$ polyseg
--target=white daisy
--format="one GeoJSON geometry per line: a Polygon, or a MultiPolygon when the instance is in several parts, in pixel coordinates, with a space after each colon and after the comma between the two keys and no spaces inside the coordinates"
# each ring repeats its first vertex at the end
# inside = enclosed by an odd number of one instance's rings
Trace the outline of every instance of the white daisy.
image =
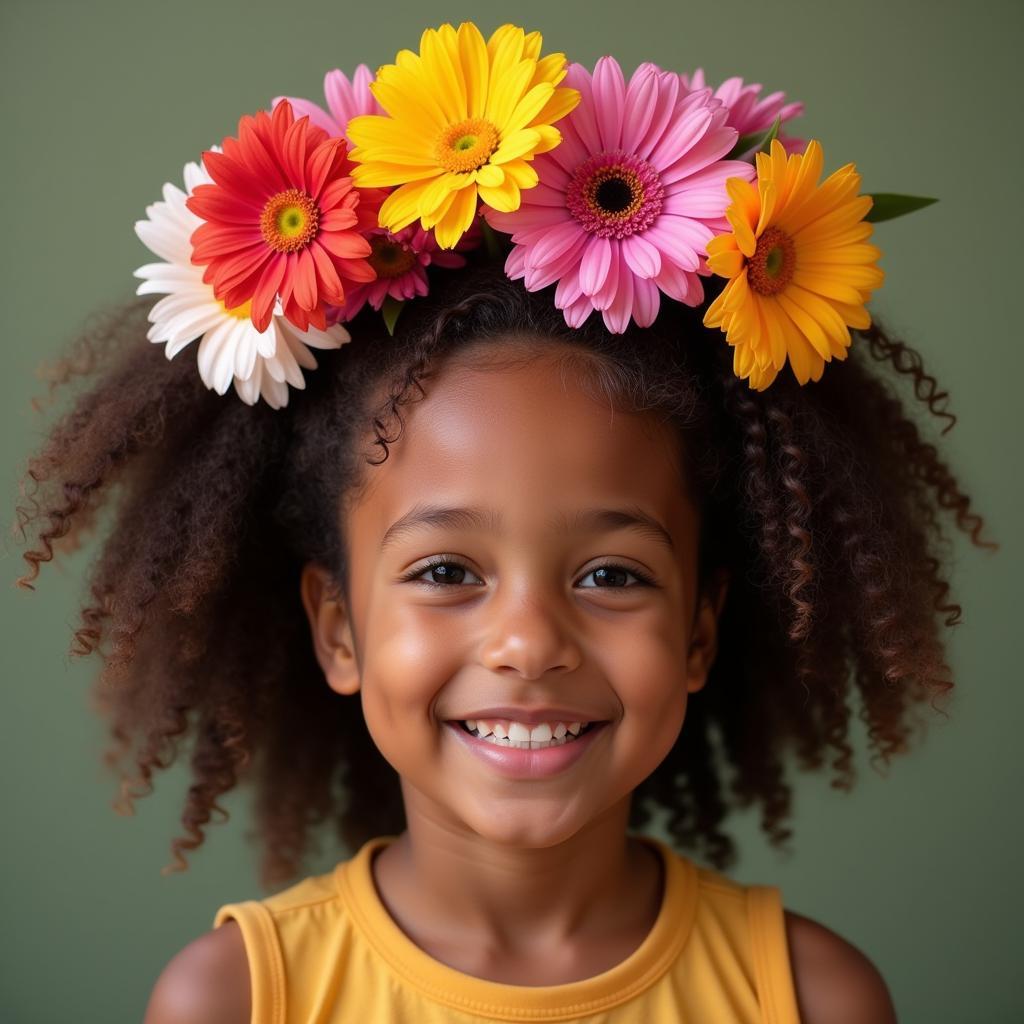
{"type": "Polygon", "coordinates": [[[351,339],[346,329],[339,324],[322,331],[312,326],[303,332],[285,319],[279,300],[266,331],[259,332],[250,319],[250,303],[229,310],[214,296],[213,287],[203,281],[203,267],[191,265],[191,235],[204,221],[186,208],[185,201],[197,185],[213,182],[203,165],[190,161],[184,168],[185,193],[169,182],[163,186],[163,200],[145,207],[148,219],[135,222],[135,233],[148,248],[167,262],[148,264],[137,269],[133,275],[143,279],[135,294],[166,293],[147,314],[152,326],[146,335],[152,343],[166,343],[165,354],[169,360],[199,337],[198,362],[200,376],[207,387],[223,395],[233,381],[236,392],[250,406],[261,396],[275,410],[288,405],[288,384],[299,389],[306,387],[302,369],[315,369],[318,365],[310,348],[335,349],[351,339]]]}

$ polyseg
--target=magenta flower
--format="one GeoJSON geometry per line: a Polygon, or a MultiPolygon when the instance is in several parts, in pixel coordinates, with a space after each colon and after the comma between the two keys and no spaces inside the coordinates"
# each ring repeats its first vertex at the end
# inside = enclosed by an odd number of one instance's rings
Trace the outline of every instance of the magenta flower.
{"type": "Polygon", "coordinates": [[[392,233],[382,226],[367,234],[372,250],[368,260],[378,276],[375,280],[348,290],[349,299],[344,307],[336,310],[336,321],[350,321],[367,303],[378,312],[388,296],[400,302],[428,293],[426,267],[433,265],[445,268],[460,268],[466,264],[466,259],[459,253],[479,245],[481,238],[479,225],[475,222],[462,237],[454,250],[441,250],[437,243],[433,231],[426,231],[417,224],[392,233]]]}
{"type": "Polygon", "coordinates": [[[347,124],[353,117],[370,114],[380,115],[384,112],[368,87],[375,77],[367,65],[361,64],[356,69],[350,82],[343,72],[337,69],[327,72],[324,79],[324,91],[328,107],[327,111],[312,101],[301,98],[280,96],[273,99],[272,107],[287,98],[292,106],[296,120],[307,114],[311,123],[323,129],[330,137],[343,136],[351,149],[347,134],[347,124]]]}
{"type": "MultiPolygon", "coordinates": [[[[740,77],[732,77],[723,82],[712,94],[730,109],[725,124],[734,128],[742,135],[767,131],[772,125],[776,117],[780,117],[782,124],[804,113],[804,104],[800,102],[785,103],[785,92],[775,92],[760,98],[761,84],[744,84],[740,77]]],[[[780,127],[778,138],[787,153],[804,153],[808,140],[786,135],[780,127]]],[[[697,68],[691,79],[685,74],[680,75],[684,88],[691,91],[707,88],[703,69],[697,68]]]]}
{"type": "Polygon", "coordinates": [[[582,92],[579,105],[559,124],[563,142],[533,162],[540,183],[523,193],[520,209],[509,214],[486,209],[484,214],[491,227],[512,234],[513,248],[504,266],[510,278],[523,279],[527,290],[537,291],[557,281],[555,302],[570,326],[579,327],[595,309],[601,311],[606,327],[615,334],[625,332],[631,317],[640,326],[650,326],[658,314],[661,293],[693,307],[703,302],[702,276],[708,276],[706,244],[714,235],[731,229],[723,213],[730,203],[724,181],[731,176],[750,181],[756,172],[750,162],[721,159],[735,144],[739,132],[725,124],[729,111],[706,89],[687,93],[679,76],[647,62],[638,67],[627,84],[615,58],[602,57],[591,74],[579,64],[571,64],[564,83],[582,92]]]}

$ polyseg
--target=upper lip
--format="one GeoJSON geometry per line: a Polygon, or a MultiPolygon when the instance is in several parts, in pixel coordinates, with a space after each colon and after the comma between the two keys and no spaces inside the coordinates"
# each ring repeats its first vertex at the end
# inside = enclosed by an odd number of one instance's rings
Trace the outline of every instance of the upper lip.
{"type": "Polygon", "coordinates": [[[562,708],[518,708],[507,706],[482,709],[465,714],[453,721],[507,719],[531,726],[538,725],[545,722],[580,723],[603,721],[598,716],[578,710],[569,710],[562,708]]]}

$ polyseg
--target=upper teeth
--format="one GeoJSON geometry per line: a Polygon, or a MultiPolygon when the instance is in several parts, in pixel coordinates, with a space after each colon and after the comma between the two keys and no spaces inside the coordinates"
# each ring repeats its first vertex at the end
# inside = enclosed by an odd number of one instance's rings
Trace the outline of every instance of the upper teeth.
{"type": "Polygon", "coordinates": [[[507,726],[500,721],[466,720],[467,729],[478,732],[481,738],[492,734],[499,739],[508,739],[513,742],[544,742],[565,737],[567,732],[575,737],[586,723],[574,722],[567,724],[559,722],[553,724],[541,723],[533,727],[511,720],[507,726]]]}

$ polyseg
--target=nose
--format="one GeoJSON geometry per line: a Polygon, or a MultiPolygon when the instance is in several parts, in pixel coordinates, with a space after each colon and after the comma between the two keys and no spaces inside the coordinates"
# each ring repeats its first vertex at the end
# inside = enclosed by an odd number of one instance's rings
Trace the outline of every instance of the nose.
{"type": "Polygon", "coordinates": [[[534,594],[527,597],[510,594],[505,600],[494,598],[490,609],[492,616],[480,653],[481,664],[493,671],[514,670],[524,678],[532,680],[555,671],[569,672],[579,667],[582,659],[581,649],[568,625],[561,618],[552,601],[541,600],[534,594]]]}

